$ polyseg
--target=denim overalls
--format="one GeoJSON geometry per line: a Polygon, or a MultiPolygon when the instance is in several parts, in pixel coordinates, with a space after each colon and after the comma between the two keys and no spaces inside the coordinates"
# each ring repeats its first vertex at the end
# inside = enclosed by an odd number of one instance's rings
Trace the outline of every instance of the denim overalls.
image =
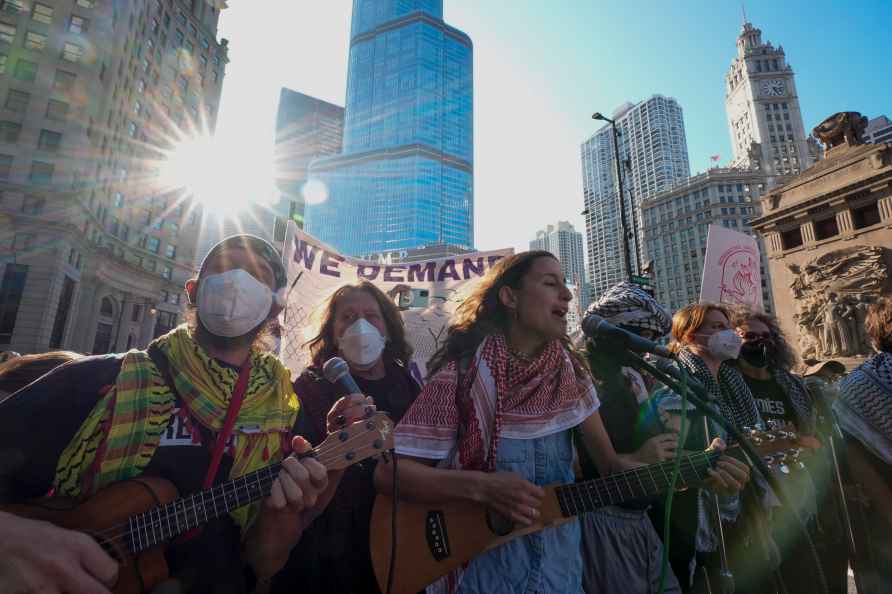
{"type": "MultiPolygon", "coordinates": [[[[579,521],[574,521],[557,527],[551,528],[513,540],[474,559],[464,572],[457,594],[582,594],[581,582],[582,566],[580,551],[581,535],[579,521]]],[[[496,462],[496,470],[514,472],[531,482],[542,486],[558,483],[574,482],[573,463],[574,451],[570,431],[566,430],[547,436],[534,439],[519,439],[499,438],[496,462]]]]}

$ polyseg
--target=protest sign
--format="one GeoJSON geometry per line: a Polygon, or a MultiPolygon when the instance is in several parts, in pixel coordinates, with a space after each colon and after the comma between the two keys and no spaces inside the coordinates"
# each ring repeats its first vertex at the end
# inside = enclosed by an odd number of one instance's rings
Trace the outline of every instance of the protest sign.
{"type": "Polygon", "coordinates": [[[281,357],[296,378],[308,364],[308,354],[302,345],[316,334],[324,303],[340,286],[367,280],[386,293],[398,285],[429,291],[423,299],[413,299],[413,303],[422,307],[412,307],[401,312],[406,326],[407,340],[414,349],[412,372],[419,378],[424,377],[427,362],[446,336],[446,325],[456,308],[497,261],[514,253],[511,249],[463,254],[444,258],[397,264],[364,261],[343,255],[298,228],[289,220],[283,250],[283,258],[288,275],[288,291],[287,306],[280,319],[282,330],[281,357]]]}
{"type": "Polygon", "coordinates": [[[721,226],[710,225],[708,229],[707,244],[701,286],[700,301],[734,305],[741,304],[752,306],[759,309],[763,308],[759,247],[754,237],[721,226]]]}

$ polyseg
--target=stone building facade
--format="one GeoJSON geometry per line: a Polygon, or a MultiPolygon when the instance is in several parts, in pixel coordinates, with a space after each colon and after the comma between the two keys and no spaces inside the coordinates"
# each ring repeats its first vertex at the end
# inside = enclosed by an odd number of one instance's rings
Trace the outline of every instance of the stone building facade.
{"type": "Polygon", "coordinates": [[[763,215],[751,224],[763,237],[767,247],[776,311],[784,330],[803,358],[848,358],[852,365],[872,351],[862,329],[868,304],[892,289],[889,272],[892,268],[892,144],[845,144],[827,150],[824,159],[787,184],[765,195],[762,200],[763,215]]]}
{"type": "Polygon", "coordinates": [[[196,129],[214,130],[227,56],[227,42],[216,38],[219,11],[213,3],[197,0],[148,0],[130,3],[107,0],[4,1],[0,10],[0,349],[28,353],[62,348],[88,353],[103,353],[143,346],[181,321],[183,284],[193,273],[202,214],[180,194],[164,186],[158,174],[164,153],[175,139],[196,129]]]}

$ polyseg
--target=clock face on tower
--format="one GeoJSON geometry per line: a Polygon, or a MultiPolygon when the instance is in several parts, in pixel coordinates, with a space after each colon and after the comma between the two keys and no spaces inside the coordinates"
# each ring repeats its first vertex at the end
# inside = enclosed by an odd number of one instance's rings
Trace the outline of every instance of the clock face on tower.
{"type": "Polygon", "coordinates": [[[762,80],[760,88],[762,96],[773,97],[778,97],[783,96],[786,92],[786,86],[785,81],[778,79],[771,80],[762,80]]]}

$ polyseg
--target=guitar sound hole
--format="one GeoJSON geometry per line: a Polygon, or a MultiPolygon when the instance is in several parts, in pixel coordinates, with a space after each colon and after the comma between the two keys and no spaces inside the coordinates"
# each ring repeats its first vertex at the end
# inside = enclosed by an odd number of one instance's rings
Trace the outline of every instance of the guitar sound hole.
{"type": "Polygon", "coordinates": [[[486,515],[487,525],[492,532],[498,536],[505,536],[511,533],[515,527],[513,521],[506,516],[494,510],[488,509],[486,515]]]}

